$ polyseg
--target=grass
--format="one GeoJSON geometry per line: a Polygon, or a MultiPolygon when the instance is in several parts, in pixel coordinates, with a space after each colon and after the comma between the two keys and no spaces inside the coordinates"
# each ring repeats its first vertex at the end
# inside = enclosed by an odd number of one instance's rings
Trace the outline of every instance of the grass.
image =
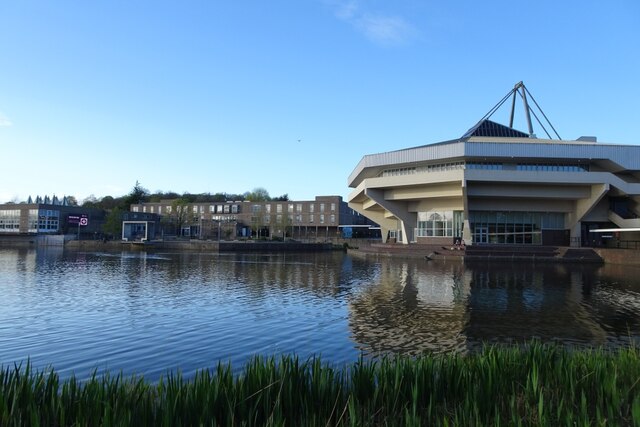
{"type": "Polygon", "coordinates": [[[375,361],[362,359],[352,365],[339,369],[323,363],[318,359],[300,361],[295,355],[276,358],[257,357],[245,366],[242,375],[233,375],[230,365],[219,364],[214,370],[203,370],[187,381],[178,373],[169,373],[154,384],[139,377],[95,376],[81,383],[72,377],[62,383],[54,370],[34,371],[30,365],[0,368],[0,426],[71,426],[124,425],[146,426],[213,425],[225,426],[258,425],[324,426],[383,425],[477,426],[486,425],[531,426],[535,425],[622,426],[640,426],[640,359],[638,350],[634,347],[611,351],[601,349],[573,351],[534,342],[524,347],[486,347],[481,353],[465,356],[455,355],[387,358],[375,361]]]}

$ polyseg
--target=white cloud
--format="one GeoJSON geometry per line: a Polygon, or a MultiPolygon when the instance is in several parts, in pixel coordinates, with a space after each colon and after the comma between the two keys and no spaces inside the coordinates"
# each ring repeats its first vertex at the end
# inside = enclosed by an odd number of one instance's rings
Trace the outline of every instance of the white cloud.
{"type": "Polygon", "coordinates": [[[0,113],[0,127],[7,127],[12,126],[12,123],[7,116],[5,116],[1,111],[0,113]]]}
{"type": "Polygon", "coordinates": [[[358,3],[354,0],[343,2],[338,2],[334,4],[335,10],[335,14],[339,19],[346,20],[352,19],[355,15],[359,8],[358,3]]]}
{"type": "Polygon", "coordinates": [[[397,16],[392,16],[379,13],[372,13],[364,9],[359,1],[355,0],[325,0],[333,9],[335,16],[339,19],[349,24],[364,35],[370,40],[380,45],[386,46],[399,45],[407,42],[414,38],[417,34],[416,30],[411,24],[401,17],[397,16]]]}
{"type": "Polygon", "coordinates": [[[413,27],[400,17],[384,16],[377,16],[366,14],[356,20],[353,24],[371,40],[382,45],[397,45],[402,44],[413,38],[416,32],[413,27]]]}

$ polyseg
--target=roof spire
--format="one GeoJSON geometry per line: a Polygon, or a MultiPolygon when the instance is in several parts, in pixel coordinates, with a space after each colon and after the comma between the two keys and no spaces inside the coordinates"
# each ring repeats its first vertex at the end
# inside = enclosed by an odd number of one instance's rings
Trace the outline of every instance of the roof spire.
{"type": "Polygon", "coordinates": [[[504,136],[505,131],[503,130],[500,135],[476,135],[476,131],[481,128],[487,128],[481,125],[486,121],[492,124],[491,126],[497,125],[506,128],[505,126],[499,125],[488,120],[504,103],[510,97],[512,97],[511,110],[508,130],[510,129],[517,134],[525,134],[512,128],[515,114],[516,95],[520,95],[522,99],[528,128],[528,136],[531,138],[536,138],[533,128],[531,117],[532,114],[539,125],[543,130],[549,139],[553,139],[538,116],[535,111],[528,103],[528,97],[532,100],[539,113],[543,117],[547,124],[553,131],[556,137],[561,140],[561,138],[549,120],[522,81],[516,83],[513,89],[506,95],[472,128],[462,137],[477,136],[504,136]]]}

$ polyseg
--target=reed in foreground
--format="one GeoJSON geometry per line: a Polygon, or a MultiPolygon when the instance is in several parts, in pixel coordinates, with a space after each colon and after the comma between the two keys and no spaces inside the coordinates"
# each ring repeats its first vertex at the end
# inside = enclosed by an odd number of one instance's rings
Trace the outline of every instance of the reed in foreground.
{"type": "Polygon", "coordinates": [[[292,355],[279,358],[254,358],[240,375],[232,375],[231,366],[220,364],[213,370],[203,370],[187,381],[178,374],[170,373],[156,383],[150,383],[141,378],[106,375],[80,382],[73,378],[62,382],[54,370],[36,372],[28,365],[1,368],[0,373],[0,425],[62,426],[73,425],[135,425],[139,426],[214,425],[469,425],[640,425],[640,359],[638,350],[633,347],[614,351],[598,350],[568,351],[560,347],[532,343],[524,347],[487,347],[481,353],[465,356],[451,355],[410,358],[389,358],[375,361],[363,360],[341,369],[322,364],[318,359],[302,361],[292,355]]]}

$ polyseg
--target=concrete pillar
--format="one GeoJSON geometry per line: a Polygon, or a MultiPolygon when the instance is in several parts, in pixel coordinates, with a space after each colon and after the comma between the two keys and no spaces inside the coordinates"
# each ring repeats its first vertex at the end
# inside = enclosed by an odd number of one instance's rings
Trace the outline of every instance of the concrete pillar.
{"type": "Polygon", "coordinates": [[[365,189],[365,193],[370,199],[383,208],[390,214],[397,218],[400,223],[400,228],[402,232],[402,243],[407,244],[414,240],[414,230],[417,224],[417,213],[407,211],[406,202],[389,201],[384,198],[384,191],[377,189],[365,189]]]}

